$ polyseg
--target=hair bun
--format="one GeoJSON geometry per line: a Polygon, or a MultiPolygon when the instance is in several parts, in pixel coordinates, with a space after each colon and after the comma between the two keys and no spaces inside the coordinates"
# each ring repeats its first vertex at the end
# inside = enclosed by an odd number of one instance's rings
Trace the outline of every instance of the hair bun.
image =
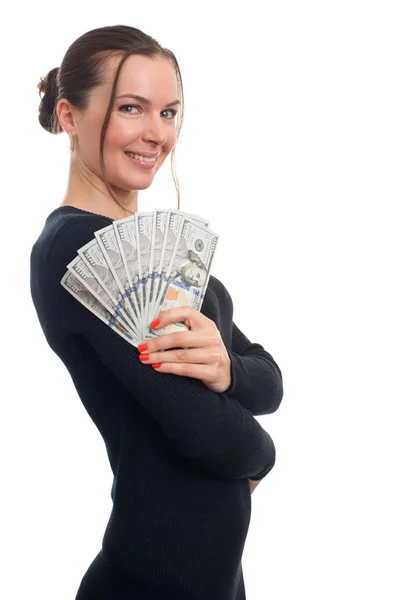
{"type": "Polygon", "coordinates": [[[37,86],[39,90],[39,96],[43,95],[39,107],[39,121],[43,128],[52,133],[56,133],[53,125],[54,121],[54,115],[53,115],[58,92],[58,81],[57,77],[59,70],[59,66],[49,71],[45,78],[41,78],[39,83],[37,86]]]}

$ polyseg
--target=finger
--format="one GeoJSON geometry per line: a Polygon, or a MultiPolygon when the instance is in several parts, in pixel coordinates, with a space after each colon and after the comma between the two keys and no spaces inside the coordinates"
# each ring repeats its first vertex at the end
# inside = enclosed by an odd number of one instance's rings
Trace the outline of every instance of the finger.
{"type": "Polygon", "coordinates": [[[171,348],[188,348],[216,346],[220,344],[220,335],[216,330],[214,335],[210,335],[209,331],[206,330],[194,331],[175,332],[150,339],[139,345],[139,352],[144,352],[148,354],[171,348]]]}
{"type": "Polygon", "coordinates": [[[147,364],[166,363],[181,363],[194,364],[213,365],[215,366],[219,364],[221,359],[220,352],[216,349],[212,351],[207,348],[190,349],[185,348],[174,350],[164,351],[141,355],[140,361],[147,364]]]}
{"type": "Polygon", "coordinates": [[[212,380],[215,376],[215,370],[213,366],[189,363],[168,362],[164,363],[155,363],[154,370],[163,373],[168,373],[180,376],[185,376],[199,379],[203,381],[212,380]]]}
{"type": "Polygon", "coordinates": [[[211,327],[216,327],[214,322],[199,311],[194,309],[190,306],[180,306],[178,307],[174,307],[160,312],[155,320],[148,326],[157,329],[162,329],[167,325],[181,321],[192,330],[198,330],[211,327]],[[157,325],[153,325],[156,321],[157,325]]]}

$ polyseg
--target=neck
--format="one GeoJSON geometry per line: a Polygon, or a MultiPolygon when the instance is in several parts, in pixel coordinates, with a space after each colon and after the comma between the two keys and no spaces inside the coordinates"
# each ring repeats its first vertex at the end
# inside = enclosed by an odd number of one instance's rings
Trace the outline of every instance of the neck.
{"type": "Polygon", "coordinates": [[[73,158],[72,158],[70,166],[66,193],[61,205],[69,205],[96,213],[104,215],[115,220],[126,218],[137,212],[138,191],[116,190],[110,186],[115,197],[118,203],[110,196],[109,192],[104,183],[97,174],[86,168],[79,160],[79,167],[73,158]]]}

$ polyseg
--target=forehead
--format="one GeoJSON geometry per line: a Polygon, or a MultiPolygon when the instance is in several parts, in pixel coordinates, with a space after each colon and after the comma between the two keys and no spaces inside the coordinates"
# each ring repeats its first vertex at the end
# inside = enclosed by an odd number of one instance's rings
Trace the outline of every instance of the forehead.
{"type": "MultiPolygon", "coordinates": [[[[168,58],[162,56],[150,57],[139,55],[131,55],[125,61],[120,72],[116,89],[116,96],[123,94],[135,94],[143,96],[149,99],[154,104],[166,104],[178,98],[178,90],[176,74],[174,67],[168,58]]],[[[121,59],[120,57],[112,57],[106,66],[106,73],[105,78],[106,82],[103,87],[104,91],[110,93],[115,74],[121,59]]]]}

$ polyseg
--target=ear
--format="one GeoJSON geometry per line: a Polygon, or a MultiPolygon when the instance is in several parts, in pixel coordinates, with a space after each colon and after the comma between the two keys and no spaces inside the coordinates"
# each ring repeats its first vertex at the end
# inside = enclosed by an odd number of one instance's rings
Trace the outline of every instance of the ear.
{"type": "Polygon", "coordinates": [[[58,101],[56,109],[57,115],[60,123],[64,131],[69,135],[75,136],[77,132],[76,133],[75,114],[73,108],[67,99],[63,98],[58,101]]]}

